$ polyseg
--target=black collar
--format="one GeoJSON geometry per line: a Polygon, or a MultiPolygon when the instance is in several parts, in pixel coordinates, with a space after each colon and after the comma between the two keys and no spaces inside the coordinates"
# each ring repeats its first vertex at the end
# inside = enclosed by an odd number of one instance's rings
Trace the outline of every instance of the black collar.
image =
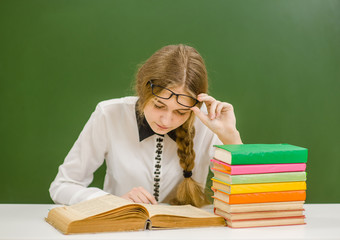
{"type": "MultiPolygon", "coordinates": [[[[143,117],[141,117],[137,109],[137,108],[138,100],[135,106],[135,111],[137,122],[139,134],[139,140],[140,142],[149,137],[155,134],[164,137],[164,135],[161,135],[154,132],[151,128],[146,120],[144,114],[143,117]]],[[[167,133],[169,137],[175,141],[176,141],[176,134],[175,130],[173,130],[167,133]]]]}

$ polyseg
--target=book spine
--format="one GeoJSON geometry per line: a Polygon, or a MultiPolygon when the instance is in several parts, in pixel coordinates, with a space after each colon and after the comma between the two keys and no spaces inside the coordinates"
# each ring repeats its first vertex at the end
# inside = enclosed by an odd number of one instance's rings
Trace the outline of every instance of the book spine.
{"type": "MultiPolygon", "coordinates": [[[[242,184],[263,183],[267,183],[288,182],[292,182],[305,181],[306,179],[306,172],[294,172],[274,173],[258,174],[236,175],[230,175],[220,172],[221,176],[231,179],[228,183],[233,184],[242,184]]],[[[214,170],[218,172],[220,171],[216,170],[214,170]]],[[[217,174],[219,173],[215,173],[215,175],[217,174]]]]}
{"type": "Polygon", "coordinates": [[[289,182],[281,183],[283,182],[277,183],[271,183],[251,184],[247,184],[231,185],[230,189],[230,193],[233,194],[249,193],[264,192],[288,191],[299,190],[306,190],[306,184],[303,180],[302,182],[289,182]]]}
{"type": "Polygon", "coordinates": [[[147,230],[151,230],[152,228],[152,223],[150,219],[147,219],[145,223],[144,229],[147,230]]]}
{"type": "Polygon", "coordinates": [[[215,177],[212,178],[213,183],[213,187],[217,189],[218,190],[222,190],[230,194],[256,193],[266,192],[287,191],[302,190],[306,190],[306,183],[305,181],[295,182],[288,182],[270,183],[248,184],[241,184],[235,185],[226,183],[215,177]]]}
{"type": "Polygon", "coordinates": [[[305,201],[306,199],[306,191],[302,190],[297,190],[299,191],[289,191],[275,192],[257,193],[243,194],[239,194],[229,195],[229,204],[235,204],[254,203],[258,203],[275,202],[279,202],[300,201],[305,201]]]}
{"type": "Polygon", "coordinates": [[[219,168],[223,171],[228,174],[234,175],[251,174],[271,173],[288,172],[302,172],[306,170],[306,163],[302,163],[280,164],[262,164],[240,165],[230,165],[212,158],[210,161],[214,164],[220,166],[219,168]]]}
{"type": "Polygon", "coordinates": [[[292,163],[290,164],[265,164],[245,165],[237,165],[231,166],[231,168],[230,172],[232,175],[251,174],[271,173],[288,172],[296,172],[305,171],[306,167],[306,163],[292,163]]]}

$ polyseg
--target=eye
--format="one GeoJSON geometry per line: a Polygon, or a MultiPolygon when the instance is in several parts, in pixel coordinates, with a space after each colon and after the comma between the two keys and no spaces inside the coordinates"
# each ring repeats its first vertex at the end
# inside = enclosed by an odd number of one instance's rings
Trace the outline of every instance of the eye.
{"type": "Polygon", "coordinates": [[[161,105],[154,104],[154,107],[158,109],[163,109],[164,107],[165,106],[161,105]]]}
{"type": "Polygon", "coordinates": [[[183,116],[187,114],[187,112],[184,112],[176,111],[178,115],[179,114],[181,116],[183,116]]]}

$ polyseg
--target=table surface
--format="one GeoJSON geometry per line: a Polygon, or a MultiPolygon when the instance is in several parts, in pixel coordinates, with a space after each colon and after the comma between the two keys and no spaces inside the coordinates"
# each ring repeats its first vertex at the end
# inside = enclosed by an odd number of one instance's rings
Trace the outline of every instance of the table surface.
{"type": "MultiPolygon", "coordinates": [[[[130,232],[122,232],[87,234],[63,235],[43,220],[47,215],[48,211],[57,205],[43,204],[0,204],[0,239],[8,240],[27,239],[42,239],[46,240],[65,239],[78,239],[82,240],[93,239],[120,239],[124,240],[133,239],[155,239],[159,240],[164,239],[193,239],[197,240],[218,239],[297,239],[340,239],[340,204],[304,204],[307,225],[253,228],[241,229],[233,229],[226,227],[194,228],[188,229],[157,230],[153,230],[130,232]]],[[[211,207],[205,210],[212,211],[211,207]]]]}

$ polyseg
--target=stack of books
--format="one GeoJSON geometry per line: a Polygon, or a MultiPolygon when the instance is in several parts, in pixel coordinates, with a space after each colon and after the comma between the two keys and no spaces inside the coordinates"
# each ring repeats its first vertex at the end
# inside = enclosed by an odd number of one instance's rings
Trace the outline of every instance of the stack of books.
{"type": "Polygon", "coordinates": [[[215,214],[219,215],[225,218],[229,227],[236,228],[290,225],[305,224],[305,219],[303,205],[306,198],[306,165],[308,152],[306,148],[295,146],[288,144],[245,144],[241,145],[216,145],[214,159],[211,160],[211,169],[214,174],[212,181],[215,214]]]}

